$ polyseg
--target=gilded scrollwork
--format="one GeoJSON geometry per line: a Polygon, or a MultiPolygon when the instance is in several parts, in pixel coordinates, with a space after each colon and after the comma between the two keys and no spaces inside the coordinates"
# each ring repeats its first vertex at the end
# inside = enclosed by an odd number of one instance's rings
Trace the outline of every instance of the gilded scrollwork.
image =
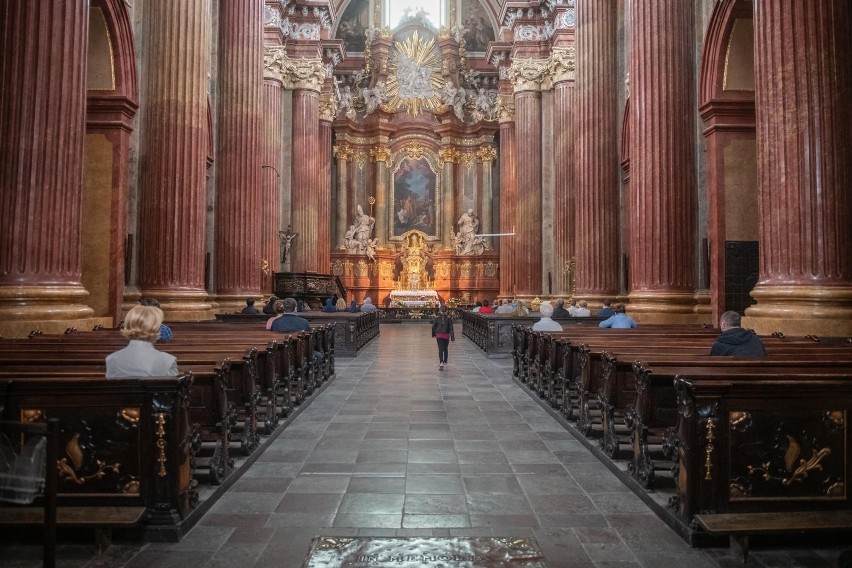
{"type": "Polygon", "coordinates": [[[360,171],[364,168],[366,164],[368,159],[368,153],[362,150],[358,150],[354,152],[354,162],[360,171]]]}
{"type": "Polygon", "coordinates": [[[448,163],[457,163],[461,157],[461,152],[455,148],[450,147],[446,148],[442,148],[438,154],[440,164],[448,163]]]}
{"type": "Polygon", "coordinates": [[[157,427],[156,436],[157,438],[156,443],[159,453],[157,460],[159,467],[158,473],[159,477],[165,477],[167,474],[165,466],[167,460],[165,450],[166,446],[165,435],[165,429],[164,427],[166,423],[164,413],[159,413],[156,421],[157,427]]]}
{"type": "Polygon", "coordinates": [[[496,159],[497,155],[497,151],[495,147],[491,146],[483,146],[476,152],[476,156],[480,163],[490,162],[496,159]]]}
{"type": "Polygon", "coordinates": [[[422,158],[428,149],[423,145],[418,142],[414,141],[407,144],[403,149],[407,156],[408,157],[415,160],[422,158]]]}
{"type": "Polygon", "coordinates": [[[351,161],[353,157],[354,151],[352,147],[348,144],[338,144],[333,146],[333,156],[338,159],[342,161],[351,161]]]}
{"type": "Polygon", "coordinates": [[[385,146],[376,146],[375,148],[371,148],[369,152],[371,160],[376,163],[380,162],[384,162],[388,168],[391,166],[391,152],[389,148],[385,146]]]}

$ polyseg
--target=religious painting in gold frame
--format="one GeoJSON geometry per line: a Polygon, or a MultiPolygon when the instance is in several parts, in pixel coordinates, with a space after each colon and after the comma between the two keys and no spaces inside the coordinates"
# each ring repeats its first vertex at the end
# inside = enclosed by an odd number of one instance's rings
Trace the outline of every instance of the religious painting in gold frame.
{"type": "Polygon", "coordinates": [[[402,241],[404,234],[413,229],[420,231],[425,235],[427,241],[439,241],[442,214],[441,189],[441,182],[435,157],[417,142],[412,142],[395,157],[390,177],[389,222],[391,241],[402,241]]]}

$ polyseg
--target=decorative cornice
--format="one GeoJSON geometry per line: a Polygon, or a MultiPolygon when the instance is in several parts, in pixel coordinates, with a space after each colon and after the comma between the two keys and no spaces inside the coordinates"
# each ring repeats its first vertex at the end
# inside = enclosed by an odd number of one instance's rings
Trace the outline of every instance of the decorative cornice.
{"type": "Polygon", "coordinates": [[[305,89],[320,92],[326,77],[326,69],[321,59],[292,59],[288,57],[284,46],[276,46],[265,49],[264,62],[265,74],[280,80],[287,89],[305,89]]]}
{"type": "Polygon", "coordinates": [[[509,74],[514,88],[514,92],[531,91],[538,91],[542,89],[542,83],[547,81],[550,70],[550,59],[514,59],[509,70],[509,74]]]}
{"type": "Polygon", "coordinates": [[[371,160],[374,162],[384,162],[388,168],[391,166],[391,152],[389,148],[384,146],[378,146],[369,150],[371,160]]]}

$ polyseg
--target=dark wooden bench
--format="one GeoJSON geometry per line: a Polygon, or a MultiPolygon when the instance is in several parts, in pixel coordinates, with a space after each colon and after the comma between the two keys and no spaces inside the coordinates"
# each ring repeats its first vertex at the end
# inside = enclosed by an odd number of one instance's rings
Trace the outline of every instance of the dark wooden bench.
{"type": "Polygon", "coordinates": [[[730,549],[743,563],[747,562],[749,551],[749,536],[821,532],[852,532],[852,511],[844,510],[842,511],[804,511],[793,514],[786,512],[749,513],[735,514],[700,514],[695,516],[695,520],[701,528],[711,534],[730,536],[730,549]]]}

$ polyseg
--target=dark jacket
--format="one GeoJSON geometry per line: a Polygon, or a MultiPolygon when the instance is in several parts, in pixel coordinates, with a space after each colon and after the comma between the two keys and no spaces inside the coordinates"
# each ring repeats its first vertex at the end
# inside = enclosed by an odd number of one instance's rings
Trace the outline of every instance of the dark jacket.
{"type": "Polygon", "coordinates": [[[551,319],[566,319],[571,317],[568,311],[562,306],[557,306],[554,310],[552,316],[551,314],[551,319]]]}
{"type": "Polygon", "coordinates": [[[251,306],[246,306],[246,307],[242,309],[241,313],[244,314],[250,314],[254,315],[261,314],[261,313],[258,309],[258,308],[253,305],[251,306]]]}
{"type": "Polygon", "coordinates": [[[603,317],[607,318],[611,317],[615,314],[614,310],[610,307],[605,307],[597,312],[596,315],[598,317],[603,317]]]}
{"type": "Polygon", "coordinates": [[[325,304],[322,310],[323,312],[330,313],[336,313],[336,309],[331,298],[325,300],[325,304]]]}
{"type": "Polygon", "coordinates": [[[730,329],[721,333],[713,345],[710,352],[710,356],[731,356],[754,357],[766,357],[765,349],[759,337],[751,331],[739,327],[730,329]]]}
{"type": "Polygon", "coordinates": [[[270,302],[265,305],[263,309],[263,313],[267,315],[276,315],[275,306],[274,307],[275,302],[270,302]]]}
{"type": "Polygon", "coordinates": [[[281,332],[308,331],[310,328],[308,321],[292,313],[286,313],[272,322],[272,331],[281,332]]]}
{"type": "Polygon", "coordinates": [[[454,333],[453,320],[447,315],[439,315],[432,323],[432,337],[435,337],[436,333],[450,333],[450,339],[454,341],[454,333]]]}

